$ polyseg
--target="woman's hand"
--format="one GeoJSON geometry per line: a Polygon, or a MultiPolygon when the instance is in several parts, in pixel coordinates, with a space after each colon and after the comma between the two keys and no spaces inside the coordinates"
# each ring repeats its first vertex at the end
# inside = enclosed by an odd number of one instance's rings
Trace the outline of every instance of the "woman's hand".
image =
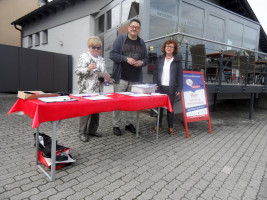
{"type": "Polygon", "coordinates": [[[180,95],[180,92],[175,92],[175,95],[178,96],[180,95]]]}
{"type": "Polygon", "coordinates": [[[91,70],[96,69],[96,64],[94,63],[90,64],[88,66],[88,71],[93,71],[91,70]]]}

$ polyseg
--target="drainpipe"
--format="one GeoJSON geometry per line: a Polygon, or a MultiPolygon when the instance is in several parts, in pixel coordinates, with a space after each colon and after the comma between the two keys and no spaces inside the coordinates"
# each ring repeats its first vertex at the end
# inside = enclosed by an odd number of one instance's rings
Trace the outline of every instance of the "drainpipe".
{"type": "Polygon", "coordinates": [[[19,31],[20,31],[21,38],[20,39],[20,47],[22,47],[22,29],[18,28],[16,23],[15,25],[14,23],[14,28],[18,30],[19,31]]]}

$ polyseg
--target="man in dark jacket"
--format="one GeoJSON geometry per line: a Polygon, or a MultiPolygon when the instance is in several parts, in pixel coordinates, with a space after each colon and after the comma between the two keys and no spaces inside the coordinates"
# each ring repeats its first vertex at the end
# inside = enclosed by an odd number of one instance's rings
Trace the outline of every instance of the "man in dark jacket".
{"type": "MultiPolygon", "coordinates": [[[[115,80],[114,85],[114,92],[125,92],[131,90],[130,85],[136,84],[142,82],[142,67],[147,64],[147,52],[146,47],[144,42],[138,35],[140,31],[141,25],[140,21],[137,19],[132,19],[129,24],[128,33],[126,34],[119,35],[114,42],[113,47],[110,53],[110,60],[114,61],[113,68],[113,72],[111,77],[115,80]]],[[[113,133],[118,136],[123,135],[120,129],[121,117],[121,111],[113,111],[113,133]]],[[[126,112],[126,123],[125,130],[135,133],[137,131],[133,125],[133,112],[126,112]]]]}

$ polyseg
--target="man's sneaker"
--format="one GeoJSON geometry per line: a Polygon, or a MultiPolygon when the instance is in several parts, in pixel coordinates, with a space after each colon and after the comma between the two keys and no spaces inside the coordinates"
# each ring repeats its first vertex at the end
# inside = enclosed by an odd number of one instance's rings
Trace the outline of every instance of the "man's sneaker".
{"type": "Polygon", "coordinates": [[[123,135],[122,134],[122,133],[119,127],[113,127],[113,131],[114,135],[119,136],[123,135]]]}
{"type": "Polygon", "coordinates": [[[135,127],[131,124],[127,125],[125,127],[126,132],[127,131],[129,131],[135,134],[136,132],[136,131],[135,127]]]}

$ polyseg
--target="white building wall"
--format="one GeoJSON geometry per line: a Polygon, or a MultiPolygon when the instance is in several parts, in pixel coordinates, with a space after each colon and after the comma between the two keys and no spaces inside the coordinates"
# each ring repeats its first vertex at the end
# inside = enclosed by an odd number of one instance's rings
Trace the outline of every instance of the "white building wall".
{"type": "MultiPolygon", "coordinates": [[[[77,82],[77,77],[74,72],[76,68],[78,58],[81,53],[88,51],[87,42],[88,37],[94,33],[94,19],[90,16],[86,16],[88,17],[81,18],[77,20],[55,27],[48,29],[48,44],[42,44],[42,32],[40,38],[40,46],[35,46],[35,37],[33,37],[33,44],[32,49],[47,51],[52,52],[65,54],[72,55],[73,63],[73,93],[78,93],[77,82]]],[[[26,48],[27,46],[28,38],[26,37],[23,43],[26,48]]]]}

